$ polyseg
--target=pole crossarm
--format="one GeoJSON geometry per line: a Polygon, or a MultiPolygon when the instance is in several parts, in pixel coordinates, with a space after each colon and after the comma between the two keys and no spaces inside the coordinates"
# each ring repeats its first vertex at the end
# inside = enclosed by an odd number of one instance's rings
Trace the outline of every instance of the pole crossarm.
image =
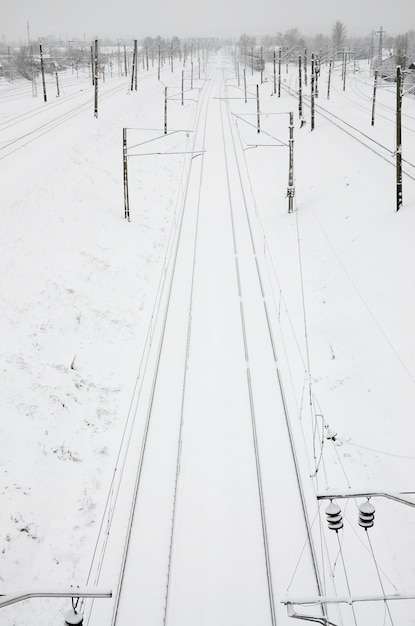
{"type": "Polygon", "coordinates": [[[207,151],[203,150],[200,150],[196,151],[189,151],[167,152],[159,152],[139,153],[131,154],[127,155],[130,157],[145,156],[165,156],[184,155],[188,154],[195,155],[203,154],[207,151]]]}
{"type": "Polygon", "coordinates": [[[415,501],[403,496],[412,495],[415,497],[415,492],[408,492],[404,493],[384,491],[372,491],[368,492],[357,490],[349,490],[345,492],[339,492],[335,490],[329,490],[321,493],[317,493],[317,500],[324,500],[356,498],[361,497],[367,498],[376,497],[382,497],[396,501],[402,504],[415,508],[415,501]]]}
{"type": "Polygon", "coordinates": [[[53,598],[51,597],[62,598],[66,597],[75,598],[112,598],[112,590],[106,588],[82,587],[69,587],[65,588],[52,588],[48,589],[44,588],[36,588],[16,591],[5,594],[0,592],[0,608],[32,598],[53,598]]]}
{"type": "Polygon", "coordinates": [[[288,598],[281,600],[281,604],[288,606],[299,605],[304,605],[311,606],[325,604],[347,604],[351,605],[357,602],[375,602],[395,600],[415,600],[415,591],[403,594],[398,593],[389,595],[368,595],[346,596],[311,596],[288,598]]]}

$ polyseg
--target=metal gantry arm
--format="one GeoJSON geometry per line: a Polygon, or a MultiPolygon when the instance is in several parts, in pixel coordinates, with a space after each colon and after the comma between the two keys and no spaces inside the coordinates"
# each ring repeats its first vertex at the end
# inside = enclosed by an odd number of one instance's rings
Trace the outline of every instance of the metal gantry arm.
{"type": "Polygon", "coordinates": [[[317,500],[326,500],[355,498],[362,497],[366,498],[377,497],[381,497],[393,500],[405,505],[412,507],[415,507],[415,501],[404,496],[412,495],[415,499],[415,492],[392,492],[384,490],[382,491],[372,491],[368,492],[359,490],[349,490],[342,492],[334,490],[328,490],[328,491],[317,493],[317,500]]]}
{"type": "Polygon", "coordinates": [[[51,597],[62,598],[66,597],[73,598],[112,598],[112,590],[107,588],[82,587],[67,587],[65,588],[33,588],[7,593],[0,593],[0,608],[32,598],[53,598],[51,597]]]}
{"type": "MultiPolygon", "coordinates": [[[[324,616],[312,616],[295,612],[294,606],[326,606],[330,604],[347,604],[352,605],[358,602],[374,602],[398,600],[415,600],[415,590],[403,594],[379,595],[343,596],[321,596],[288,597],[280,602],[286,606],[288,616],[294,618],[322,624],[326,626],[336,626],[324,616]]],[[[381,497],[392,500],[401,504],[415,508],[415,492],[394,492],[386,490],[373,491],[355,490],[349,489],[346,491],[328,490],[316,494],[317,500],[327,500],[367,498],[381,497]]]]}
{"type": "Polygon", "coordinates": [[[415,592],[412,593],[387,595],[387,596],[380,595],[354,596],[337,596],[333,597],[329,596],[307,597],[287,598],[280,603],[287,605],[287,616],[293,618],[321,624],[325,626],[339,626],[325,617],[319,616],[314,616],[298,613],[294,610],[294,605],[318,606],[332,604],[347,604],[351,605],[357,602],[369,602],[397,600],[415,600],[415,592]]]}

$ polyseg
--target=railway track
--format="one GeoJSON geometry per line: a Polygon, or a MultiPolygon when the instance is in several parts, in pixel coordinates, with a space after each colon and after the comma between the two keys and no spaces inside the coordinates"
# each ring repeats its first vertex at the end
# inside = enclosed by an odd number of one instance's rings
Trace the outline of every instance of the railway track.
{"type": "MultiPolygon", "coordinates": [[[[101,571],[100,582],[111,580],[111,569],[121,571],[111,617],[97,607],[87,614],[86,624],[126,625],[135,611],[138,622],[175,625],[208,624],[287,624],[285,610],[278,601],[307,538],[290,442],[271,323],[266,302],[265,283],[256,251],[242,179],[237,145],[228,108],[218,96],[224,96],[223,62],[213,71],[200,96],[198,121],[192,150],[200,151],[202,155],[192,161],[176,248],[165,287],[164,311],[153,337],[153,352],[138,409],[137,446],[141,449],[130,469],[135,472],[133,501],[126,529],[121,561],[114,556],[101,571]],[[282,514],[287,491],[293,491],[294,521],[282,514]],[[275,477],[284,475],[282,483],[275,477]]],[[[310,555],[306,557],[303,575],[310,589],[316,586],[310,555]]]]}
{"type": "MultiPolygon", "coordinates": [[[[369,135],[339,116],[333,113],[327,108],[315,101],[315,111],[323,118],[354,139],[382,159],[394,167],[396,167],[394,155],[394,148],[389,146],[385,146],[369,135]]],[[[404,165],[402,171],[405,176],[411,180],[415,180],[415,164],[403,157],[402,161],[404,165]]],[[[281,88],[287,93],[298,99],[298,92],[286,84],[282,84],[281,88]]],[[[303,105],[310,109],[311,107],[311,99],[308,95],[303,95],[303,105]]],[[[272,76],[267,74],[269,78],[272,76]]]]}
{"type": "MultiPolygon", "coordinates": [[[[21,149],[86,111],[93,108],[93,87],[88,85],[87,89],[61,98],[30,111],[23,112],[0,123],[0,160],[4,160],[21,149]]],[[[125,78],[116,80],[116,84],[106,85],[100,85],[99,102],[111,97],[128,89],[125,78]]],[[[142,75],[139,80],[147,80],[147,75],[142,75]]]]}

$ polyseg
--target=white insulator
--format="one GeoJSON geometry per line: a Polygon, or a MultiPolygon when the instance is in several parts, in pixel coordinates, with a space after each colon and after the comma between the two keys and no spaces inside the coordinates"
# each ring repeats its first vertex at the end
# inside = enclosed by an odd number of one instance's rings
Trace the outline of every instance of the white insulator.
{"type": "Polygon", "coordinates": [[[327,518],[329,529],[336,530],[336,531],[340,530],[343,526],[342,517],[342,513],[340,507],[332,502],[331,502],[329,506],[325,510],[327,518]]]}
{"type": "Polygon", "coordinates": [[[77,613],[73,608],[66,613],[64,617],[65,621],[65,624],[69,626],[82,626],[83,620],[83,614],[80,612],[77,613]]]}
{"type": "Polygon", "coordinates": [[[328,525],[329,529],[335,530],[337,531],[342,529],[343,528],[343,524],[342,520],[339,521],[335,523],[329,522],[328,521],[328,525]]]}
{"type": "Polygon", "coordinates": [[[365,529],[373,527],[374,521],[375,507],[368,501],[367,501],[359,505],[359,519],[358,524],[365,529]]]}

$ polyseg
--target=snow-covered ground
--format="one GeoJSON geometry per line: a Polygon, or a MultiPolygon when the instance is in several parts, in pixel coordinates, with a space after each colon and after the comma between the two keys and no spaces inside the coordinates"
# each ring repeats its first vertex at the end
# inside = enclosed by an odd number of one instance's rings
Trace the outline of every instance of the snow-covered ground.
{"type": "MultiPolygon", "coordinates": [[[[189,135],[196,123],[197,102],[203,81],[196,78],[182,108],[180,101],[181,68],[163,68],[160,85],[155,68],[139,74],[138,90],[131,92],[129,78],[113,77],[100,84],[99,119],[93,117],[93,90],[88,75],[61,75],[61,97],[56,99],[51,81],[48,104],[33,96],[30,84],[0,82],[0,166],[2,171],[1,288],[1,414],[0,465],[1,593],[34,586],[83,585],[89,580],[89,568],[134,391],[148,331],[169,261],[185,191],[184,178],[188,170],[189,135]],[[128,127],[130,154],[168,152],[176,154],[131,156],[129,166],[131,223],[124,220],[122,173],[122,127],[128,127]],[[168,127],[179,132],[163,137],[164,85],[169,86],[168,127]],[[34,126],[44,134],[31,142],[34,126]]],[[[247,69],[249,99],[246,105],[230,59],[218,58],[227,86],[230,110],[245,154],[246,180],[257,231],[274,296],[273,322],[280,330],[280,361],[296,435],[303,435],[310,457],[302,460],[307,490],[415,491],[412,478],[415,456],[412,421],[415,377],[414,286],[415,180],[403,175],[403,209],[395,211],[395,174],[393,165],[333,124],[316,108],[316,129],[311,133],[309,107],[304,102],[305,127],[299,128],[296,99],[285,88],[297,89],[296,66],[283,75],[281,99],[274,94],[270,66],[261,89],[261,134],[256,133],[255,86],[260,80],[247,69]],[[287,214],[288,111],[295,111],[295,211],[287,214]],[[334,442],[325,438],[326,426],[337,435],[334,442]]],[[[335,533],[326,531],[323,500],[321,560],[324,564],[326,594],[357,595],[383,593],[365,533],[358,527],[355,500],[339,500],[345,520],[340,553],[335,533]],[[349,576],[345,582],[343,559],[349,576]]],[[[344,93],[338,69],[333,73],[330,100],[326,100],[326,67],[322,68],[317,103],[386,147],[371,146],[383,155],[394,152],[394,84],[378,89],[375,127],[370,125],[373,84],[365,61],[355,74],[349,73],[344,93]]],[[[413,591],[415,511],[376,497],[376,519],[370,536],[385,593],[413,591]]],[[[60,624],[67,601],[33,600],[1,610],[1,624],[60,624]]],[[[403,167],[415,177],[415,99],[407,95],[403,111],[403,167]]],[[[414,602],[393,602],[390,611],[400,625],[415,623],[414,602]]],[[[364,609],[356,605],[358,624],[364,614],[370,623],[383,623],[384,603],[364,609]]],[[[335,623],[355,623],[347,606],[335,623]]],[[[290,517],[289,493],[280,514],[290,517]]],[[[312,527],[319,536],[318,517],[312,527]]],[[[293,575],[286,572],[287,589],[293,575]]]]}

